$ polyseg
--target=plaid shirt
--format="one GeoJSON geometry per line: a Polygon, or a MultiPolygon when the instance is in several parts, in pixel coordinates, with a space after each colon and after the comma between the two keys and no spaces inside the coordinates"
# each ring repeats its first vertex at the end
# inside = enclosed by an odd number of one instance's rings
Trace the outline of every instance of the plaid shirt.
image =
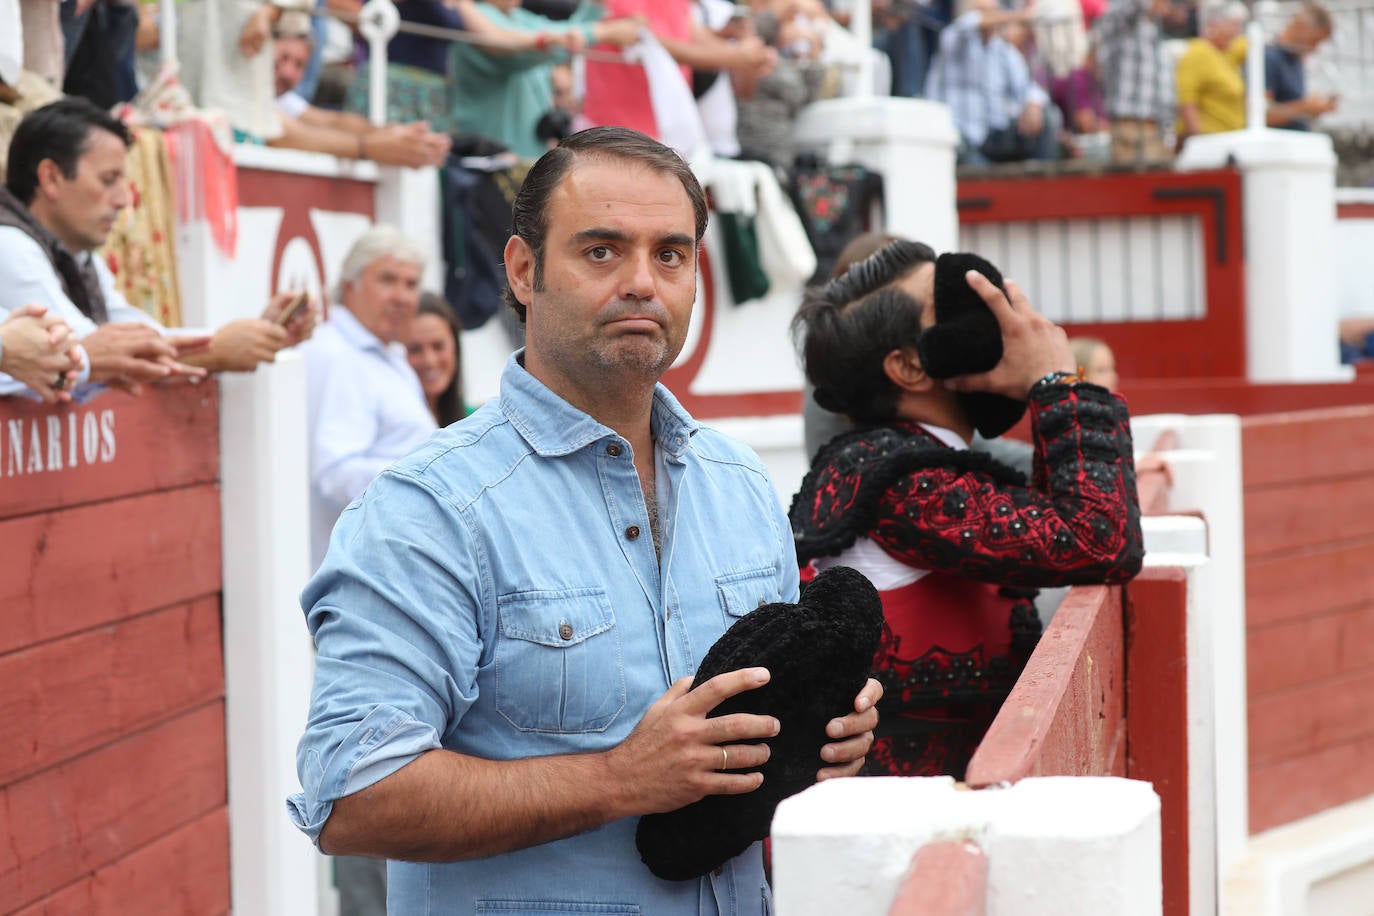
{"type": "Polygon", "coordinates": [[[1161,43],[1158,25],[1150,14],[1151,0],[1109,0],[1108,6],[1098,25],[1099,58],[1104,92],[1104,107],[1109,118],[1132,118],[1157,121],[1162,124],[1172,122],[1174,109],[1174,76],[1161,43]]]}
{"type": "Polygon", "coordinates": [[[984,43],[979,30],[981,14],[971,10],[955,20],[940,33],[940,48],[928,74],[925,89],[927,97],[948,105],[954,122],[964,140],[971,146],[980,146],[991,132],[1009,127],[1029,103],[1046,106],[1049,96],[1031,77],[1025,59],[1018,50],[996,34],[984,43]]]}

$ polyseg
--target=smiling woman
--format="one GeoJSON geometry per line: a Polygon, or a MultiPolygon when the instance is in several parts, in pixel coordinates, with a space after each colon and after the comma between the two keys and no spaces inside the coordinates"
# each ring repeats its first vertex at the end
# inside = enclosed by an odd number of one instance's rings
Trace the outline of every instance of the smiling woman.
{"type": "Polygon", "coordinates": [[[464,417],[465,411],[462,386],[462,370],[459,325],[452,309],[442,297],[432,292],[426,292],[421,295],[418,313],[412,324],[407,349],[409,362],[419,377],[429,407],[440,427],[447,426],[464,417]]]}

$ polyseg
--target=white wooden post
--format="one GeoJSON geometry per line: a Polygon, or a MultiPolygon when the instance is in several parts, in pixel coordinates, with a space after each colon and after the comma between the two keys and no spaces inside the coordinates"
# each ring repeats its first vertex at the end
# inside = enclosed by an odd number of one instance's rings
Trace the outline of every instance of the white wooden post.
{"type": "Polygon", "coordinates": [[[305,725],[313,672],[313,650],[297,597],[309,574],[308,468],[306,441],[305,367],[299,354],[283,350],[274,364],[263,364],[254,373],[220,375],[224,665],[225,669],[232,906],[234,912],[259,916],[308,916],[319,911],[319,892],[314,878],[319,858],[310,841],[290,823],[283,800],[298,788],[294,749],[305,725]]]}

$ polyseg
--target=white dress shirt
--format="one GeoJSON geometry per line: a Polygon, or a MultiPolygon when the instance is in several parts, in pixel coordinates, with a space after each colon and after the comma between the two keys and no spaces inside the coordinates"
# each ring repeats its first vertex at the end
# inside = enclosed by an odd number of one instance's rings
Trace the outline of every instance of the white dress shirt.
{"type": "Polygon", "coordinates": [[[333,305],[328,319],[300,349],[306,362],[311,475],[312,561],[316,569],[324,556],[335,521],[344,508],[362,493],[378,473],[428,440],[436,426],[417,376],[409,364],[404,347],[398,343],[386,344],[368,330],[344,306],[333,305]]]}
{"type": "MultiPolygon", "coordinates": [[[[28,303],[45,305],[50,313],[60,317],[71,327],[74,337],[80,340],[96,330],[97,325],[77,308],[64,291],[62,281],[47,255],[37,241],[17,227],[0,226],[0,321],[4,320],[12,311],[28,303]]],[[[140,322],[162,330],[161,326],[144,311],[130,304],[115,285],[114,278],[103,258],[87,253],[77,255],[78,260],[92,259],[106,305],[109,322],[140,322]]],[[[0,396],[30,393],[26,386],[6,374],[0,373],[0,396]]],[[[89,380],[90,364],[82,350],[83,365],[77,383],[84,383],[89,380]]]]}

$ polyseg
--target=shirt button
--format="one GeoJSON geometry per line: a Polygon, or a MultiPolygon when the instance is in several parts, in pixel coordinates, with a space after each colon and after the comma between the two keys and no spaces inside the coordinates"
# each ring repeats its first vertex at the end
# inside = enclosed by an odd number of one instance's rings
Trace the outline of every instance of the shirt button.
{"type": "Polygon", "coordinates": [[[616,443],[611,443],[606,447],[606,452],[611,458],[619,457],[622,453],[622,447],[616,443]]]}
{"type": "Polygon", "coordinates": [[[574,634],[574,630],[570,624],[565,622],[560,624],[558,631],[560,636],[564,640],[571,640],[574,634]]]}
{"type": "Polygon", "coordinates": [[[634,524],[625,529],[625,536],[630,540],[635,540],[640,536],[641,532],[640,528],[634,524]]]}

